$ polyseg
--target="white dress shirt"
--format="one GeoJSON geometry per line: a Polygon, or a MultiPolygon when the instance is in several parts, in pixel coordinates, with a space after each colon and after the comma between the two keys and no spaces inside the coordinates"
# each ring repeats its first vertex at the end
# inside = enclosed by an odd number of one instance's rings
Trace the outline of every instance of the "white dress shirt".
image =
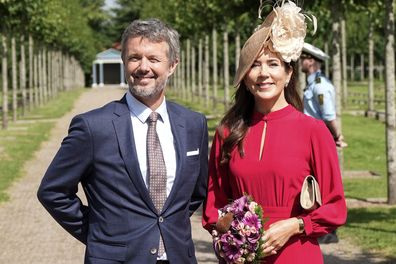
{"type": "MultiPolygon", "coordinates": [[[[126,95],[127,103],[130,111],[133,130],[133,134],[138,158],[139,166],[146,186],[148,189],[147,168],[147,145],[146,147],[148,125],[146,121],[152,111],[152,110],[131,95],[129,90],[126,95]]],[[[157,122],[156,129],[163,153],[167,174],[167,196],[169,196],[171,190],[175,179],[176,167],[176,156],[174,140],[165,101],[165,98],[160,106],[155,110],[160,116],[157,122]]]]}

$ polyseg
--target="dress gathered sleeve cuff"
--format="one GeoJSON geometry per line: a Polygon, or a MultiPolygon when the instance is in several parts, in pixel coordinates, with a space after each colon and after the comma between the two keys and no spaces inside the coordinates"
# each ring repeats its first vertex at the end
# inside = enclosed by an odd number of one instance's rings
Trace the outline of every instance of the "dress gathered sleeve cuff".
{"type": "Polygon", "coordinates": [[[306,215],[302,217],[304,221],[306,235],[316,237],[329,233],[345,223],[347,215],[347,210],[339,164],[336,146],[330,133],[324,122],[318,120],[312,130],[311,137],[311,167],[313,174],[319,183],[322,199],[322,205],[306,215]]]}
{"type": "Polygon", "coordinates": [[[228,164],[220,164],[221,158],[221,152],[222,140],[220,136],[218,131],[216,131],[213,141],[210,154],[209,161],[209,170],[208,168],[209,175],[208,180],[207,195],[206,199],[204,203],[203,211],[202,224],[204,228],[210,232],[213,230],[216,223],[218,219],[218,210],[226,205],[231,197],[229,190],[230,190],[228,176],[228,164]]]}

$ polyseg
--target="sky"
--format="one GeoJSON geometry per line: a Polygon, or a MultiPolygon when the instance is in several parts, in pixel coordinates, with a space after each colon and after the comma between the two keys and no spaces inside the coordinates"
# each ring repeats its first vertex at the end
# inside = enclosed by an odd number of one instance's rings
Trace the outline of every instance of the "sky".
{"type": "Polygon", "coordinates": [[[108,9],[117,5],[116,2],[116,0],[105,0],[106,7],[104,8],[107,9],[108,9]]]}

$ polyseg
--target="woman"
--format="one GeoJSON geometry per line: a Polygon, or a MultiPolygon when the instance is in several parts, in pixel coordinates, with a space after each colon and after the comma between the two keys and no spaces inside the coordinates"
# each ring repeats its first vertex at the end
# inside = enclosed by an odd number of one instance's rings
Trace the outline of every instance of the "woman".
{"type": "Polygon", "coordinates": [[[265,263],[323,263],[323,259],[317,238],[333,230],[344,223],[346,219],[346,207],[335,144],[331,135],[324,123],[302,114],[302,104],[294,83],[294,63],[300,55],[305,35],[306,24],[299,8],[291,1],[275,8],[260,27],[247,41],[241,51],[239,66],[234,83],[237,87],[234,104],[223,118],[213,140],[209,164],[208,194],[203,213],[203,226],[211,232],[218,220],[218,209],[248,192],[263,208],[266,218],[263,249],[265,263]],[[304,211],[299,203],[301,187],[304,179],[307,175],[314,175],[319,184],[322,198],[322,206],[312,211],[304,211]]]}

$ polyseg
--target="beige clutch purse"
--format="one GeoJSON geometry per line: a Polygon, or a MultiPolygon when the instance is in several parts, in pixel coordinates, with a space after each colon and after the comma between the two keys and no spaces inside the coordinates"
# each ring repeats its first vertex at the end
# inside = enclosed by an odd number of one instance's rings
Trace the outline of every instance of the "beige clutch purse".
{"type": "Polygon", "coordinates": [[[304,180],[301,190],[300,199],[300,203],[303,209],[310,211],[315,209],[322,205],[322,201],[321,196],[319,185],[314,176],[310,175],[308,175],[304,180]]]}

